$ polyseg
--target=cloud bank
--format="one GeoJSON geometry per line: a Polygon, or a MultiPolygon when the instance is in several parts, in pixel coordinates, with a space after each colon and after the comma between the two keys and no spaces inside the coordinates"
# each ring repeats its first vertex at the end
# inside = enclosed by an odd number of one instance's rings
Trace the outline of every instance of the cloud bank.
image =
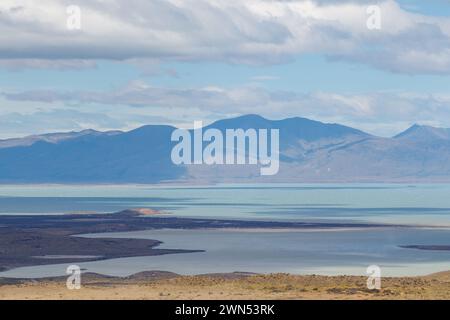
{"type": "MultiPolygon", "coordinates": [[[[363,94],[348,94],[324,92],[299,93],[291,91],[273,90],[252,86],[231,88],[211,87],[182,89],[155,87],[139,81],[135,81],[121,88],[109,91],[71,91],[39,90],[8,92],[2,93],[4,99],[13,103],[36,103],[49,108],[65,106],[75,106],[79,110],[86,113],[99,110],[108,115],[108,123],[103,117],[99,124],[101,128],[122,129],[149,123],[155,121],[180,125],[192,124],[194,120],[212,121],[220,118],[252,113],[256,113],[274,119],[297,116],[302,116],[323,121],[342,123],[380,135],[387,136],[394,135],[415,123],[437,126],[450,127],[450,99],[450,95],[438,94],[420,94],[404,92],[378,92],[363,94]]],[[[58,115],[53,113],[54,121],[58,122],[58,115]]],[[[72,117],[71,113],[68,117],[64,116],[63,120],[72,117]]]]}
{"type": "Polygon", "coordinates": [[[21,61],[30,67],[49,64],[49,60],[70,67],[77,63],[86,67],[86,62],[99,59],[122,60],[140,59],[190,61],[218,61],[231,63],[262,64],[282,63],[304,53],[314,53],[323,54],[335,59],[370,65],[379,69],[408,74],[450,74],[450,18],[428,16],[406,11],[393,0],[375,1],[332,1],[292,0],[288,1],[248,0],[134,0],[125,1],[81,0],[76,1],[81,11],[81,30],[67,30],[67,7],[74,2],[67,0],[44,0],[38,1],[16,0],[2,0],[0,7],[0,59],[9,64],[17,64],[21,61]],[[367,6],[374,3],[379,5],[381,12],[381,30],[371,30],[367,28],[367,6]]]}

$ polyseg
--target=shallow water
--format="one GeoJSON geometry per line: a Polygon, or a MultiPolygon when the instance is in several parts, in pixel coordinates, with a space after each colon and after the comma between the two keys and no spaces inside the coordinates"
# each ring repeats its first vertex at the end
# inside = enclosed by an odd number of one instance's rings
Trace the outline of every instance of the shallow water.
{"type": "MultiPolygon", "coordinates": [[[[287,272],[303,274],[350,274],[365,275],[366,268],[372,264],[380,265],[383,275],[417,275],[446,270],[450,270],[450,251],[429,251],[399,248],[399,245],[450,245],[450,185],[349,184],[345,185],[321,184],[312,185],[294,184],[277,185],[223,185],[203,187],[109,186],[0,186],[0,223],[2,214],[58,214],[74,212],[113,212],[132,207],[150,207],[168,211],[178,216],[214,218],[317,221],[328,222],[368,222],[441,226],[443,229],[407,228],[302,232],[259,231],[191,230],[158,230],[94,236],[140,237],[164,241],[162,248],[183,249],[200,249],[206,252],[146,257],[125,258],[83,263],[78,264],[89,271],[115,275],[127,275],[146,270],[163,270],[186,274],[241,271],[258,272],[287,272]]],[[[21,277],[32,277],[64,275],[68,264],[20,268],[0,274],[0,276],[21,277]]]]}
{"type": "MultiPolygon", "coordinates": [[[[181,274],[194,274],[241,271],[267,273],[274,272],[286,272],[298,274],[343,274],[365,275],[366,269],[369,265],[380,265],[383,275],[388,276],[421,275],[450,269],[450,251],[430,251],[400,248],[399,245],[426,244],[448,244],[450,230],[442,230],[395,228],[394,229],[343,231],[264,231],[192,230],[151,230],[134,232],[85,235],[89,237],[107,237],[157,239],[164,242],[161,248],[176,248],[205,250],[205,252],[143,257],[125,258],[83,263],[77,264],[88,271],[118,276],[125,276],[145,270],[161,270],[175,272],[181,274]]],[[[64,275],[69,263],[55,265],[19,268],[0,274],[7,277],[39,277],[64,275]]]]}
{"type": "Polygon", "coordinates": [[[53,185],[23,186],[0,186],[0,214],[55,214],[79,212],[113,212],[132,207],[150,207],[168,211],[178,216],[250,219],[281,220],[346,221],[355,221],[450,226],[450,184],[414,185],[388,184],[259,184],[257,185],[227,185],[187,187],[137,185],[101,186],[57,186],[53,185]]]}

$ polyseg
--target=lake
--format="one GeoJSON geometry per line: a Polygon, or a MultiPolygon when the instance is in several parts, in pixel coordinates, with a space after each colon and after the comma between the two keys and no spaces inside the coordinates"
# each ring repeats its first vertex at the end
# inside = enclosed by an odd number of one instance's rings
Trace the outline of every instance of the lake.
{"type": "MultiPolygon", "coordinates": [[[[151,207],[170,212],[175,216],[187,217],[335,222],[355,222],[405,224],[417,226],[417,228],[388,228],[379,230],[301,231],[256,230],[154,230],[116,234],[88,235],[94,237],[131,237],[163,240],[162,248],[201,249],[206,252],[146,257],[124,258],[78,264],[89,271],[115,275],[127,275],[146,270],[163,270],[186,274],[241,271],[258,272],[288,272],[302,274],[353,274],[364,275],[368,265],[375,264],[380,266],[384,275],[415,275],[450,270],[450,251],[430,251],[400,248],[399,245],[450,245],[450,184],[415,185],[389,184],[262,184],[256,185],[176,186],[122,185],[106,186],[59,186],[55,185],[25,186],[0,186],[0,226],[2,214],[59,214],[79,212],[113,212],[133,207],[151,207]]],[[[0,276],[29,277],[63,275],[68,264],[20,268],[4,272],[0,276]]]]}

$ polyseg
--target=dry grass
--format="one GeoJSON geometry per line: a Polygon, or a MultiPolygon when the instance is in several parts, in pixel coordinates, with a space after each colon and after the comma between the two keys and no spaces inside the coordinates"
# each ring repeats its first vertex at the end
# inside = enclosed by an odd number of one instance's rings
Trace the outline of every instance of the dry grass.
{"type": "Polygon", "coordinates": [[[331,277],[310,275],[306,276],[300,276],[284,274],[260,275],[237,275],[181,276],[169,275],[149,277],[111,278],[90,276],[83,279],[83,287],[79,290],[67,290],[64,279],[58,279],[38,281],[28,281],[12,284],[5,284],[0,286],[0,299],[149,299],[295,299],[450,299],[450,271],[423,277],[382,278],[382,287],[381,291],[371,291],[366,288],[366,278],[351,276],[337,276],[331,277]]]}

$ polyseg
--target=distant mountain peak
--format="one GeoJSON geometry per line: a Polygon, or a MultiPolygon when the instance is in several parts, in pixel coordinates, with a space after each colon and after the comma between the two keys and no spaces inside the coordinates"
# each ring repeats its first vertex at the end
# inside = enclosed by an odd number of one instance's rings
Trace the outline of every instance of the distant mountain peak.
{"type": "Polygon", "coordinates": [[[248,114],[235,117],[218,120],[209,125],[208,127],[221,128],[246,128],[262,126],[266,126],[271,121],[259,115],[255,114],[248,114]]]}
{"type": "Polygon", "coordinates": [[[4,148],[24,146],[28,146],[32,145],[37,142],[57,143],[68,140],[86,136],[103,135],[109,136],[119,134],[123,132],[117,130],[113,131],[107,131],[103,132],[92,129],[84,129],[86,130],[79,131],[61,132],[32,135],[21,138],[15,138],[0,140],[0,148],[4,148]]]}
{"type": "Polygon", "coordinates": [[[317,140],[324,138],[342,137],[352,135],[354,136],[369,137],[370,135],[360,130],[334,123],[326,123],[301,117],[294,117],[277,120],[271,120],[255,114],[249,114],[217,121],[206,127],[208,128],[217,128],[221,130],[230,128],[255,129],[280,129],[285,139],[300,139],[308,141],[317,140]]]}
{"type": "Polygon", "coordinates": [[[450,140],[450,129],[446,128],[440,128],[427,125],[421,125],[416,123],[404,131],[393,137],[396,139],[431,139],[450,140]]]}
{"type": "Polygon", "coordinates": [[[263,120],[267,121],[268,119],[260,115],[256,114],[246,114],[244,115],[238,116],[231,119],[252,120],[263,120]]]}

